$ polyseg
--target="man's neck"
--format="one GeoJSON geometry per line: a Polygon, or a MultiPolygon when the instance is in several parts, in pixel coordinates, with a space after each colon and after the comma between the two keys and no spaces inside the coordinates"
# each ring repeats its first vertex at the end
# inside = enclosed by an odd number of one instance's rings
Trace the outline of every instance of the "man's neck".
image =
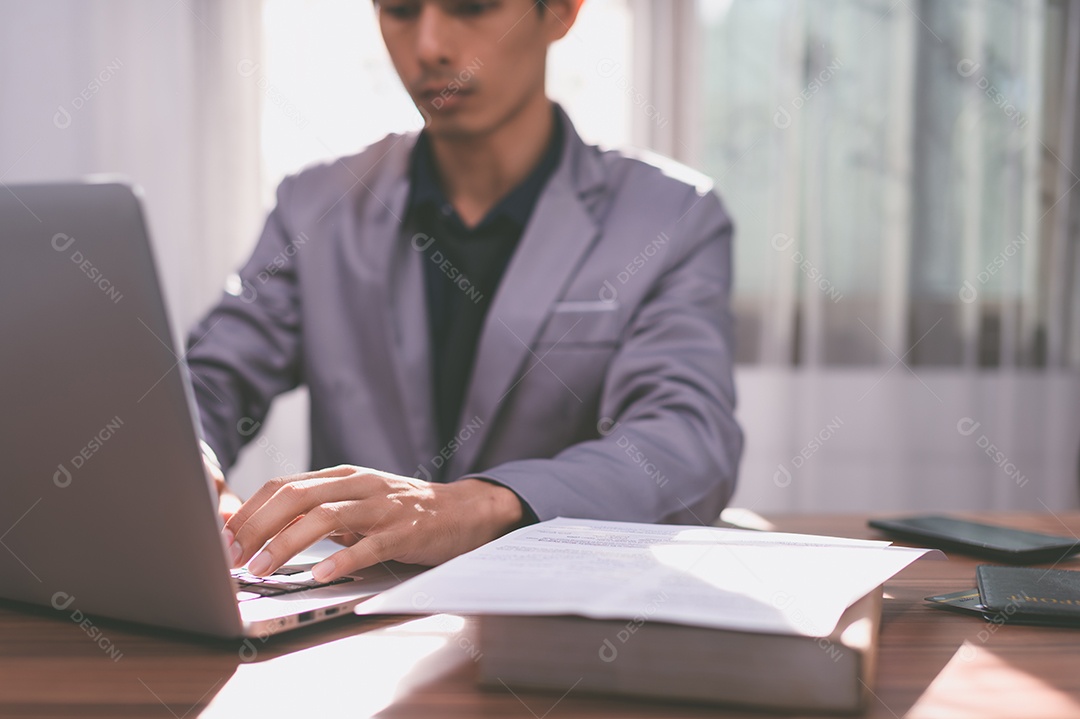
{"type": "Polygon", "coordinates": [[[554,130],[552,106],[547,97],[541,94],[518,112],[511,120],[494,132],[477,138],[431,138],[431,147],[444,193],[466,225],[475,226],[496,203],[527,176],[541,158],[554,130]]]}

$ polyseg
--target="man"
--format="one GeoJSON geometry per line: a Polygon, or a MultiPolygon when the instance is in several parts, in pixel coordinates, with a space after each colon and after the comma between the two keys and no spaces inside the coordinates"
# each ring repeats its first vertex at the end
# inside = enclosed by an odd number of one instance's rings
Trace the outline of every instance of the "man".
{"type": "MultiPolygon", "coordinates": [[[[733,418],[732,337],[729,307],[731,223],[705,179],[669,162],[666,170],[583,144],[563,110],[545,96],[546,49],[573,26],[581,0],[461,2],[457,0],[388,0],[375,6],[393,65],[427,122],[420,134],[392,135],[357,154],[283,180],[257,249],[219,304],[192,334],[189,358],[208,451],[228,467],[263,418],[273,397],[302,383],[311,391],[312,464],[327,469],[271,480],[230,516],[223,532],[235,563],[264,576],[327,534],[347,546],[313,568],[316,579],[329,580],[380,561],[438,564],[523,524],[560,515],[643,521],[712,522],[732,493],[743,439],[733,418]]],[[[222,474],[214,468],[221,492],[229,498],[222,474]]]]}

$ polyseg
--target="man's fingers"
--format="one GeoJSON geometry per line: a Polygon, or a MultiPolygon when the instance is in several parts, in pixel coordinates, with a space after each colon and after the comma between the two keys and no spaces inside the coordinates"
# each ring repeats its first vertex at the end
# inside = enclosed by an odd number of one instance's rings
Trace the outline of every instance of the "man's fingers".
{"type": "Polygon", "coordinates": [[[402,533],[387,531],[365,536],[350,547],[335,553],[312,568],[313,577],[319,582],[327,582],[373,565],[392,560],[401,553],[404,540],[402,533]]]}
{"type": "Polygon", "coordinates": [[[340,526],[340,516],[341,504],[324,504],[317,507],[282,530],[251,560],[248,568],[252,574],[263,576],[271,574],[298,554],[340,526]]]}
{"type": "MultiPolygon", "coordinates": [[[[314,511],[322,504],[354,499],[357,494],[351,483],[343,481],[324,481],[316,479],[292,482],[273,487],[271,496],[248,513],[249,505],[255,505],[258,499],[254,497],[239,510],[226,528],[233,532],[235,549],[231,549],[234,565],[239,566],[246,562],[268,540],[275,536],[298,517],[314,511]]],[[[329,529],[350,529],[336,526],[329,529]]]]}
{"type": "Polygon", "coordinates": [[[284,484],[276,478],[267,482],[261,487],[245,502],[241,505],[227,522],[224,529],[229,533],[234,536],[255,512],[279,489],[284,484]]]}
{"type": "Polygon", "coordinates": [[[361,471],[359,468],[343,465],[322,470],[278,477],[272,479],[267,482],[254,493],[230,519],[225,528],[235,535],[251,516],[279,490],[284,486],[299,481],[324,478],[343,477],[361,471]]]}

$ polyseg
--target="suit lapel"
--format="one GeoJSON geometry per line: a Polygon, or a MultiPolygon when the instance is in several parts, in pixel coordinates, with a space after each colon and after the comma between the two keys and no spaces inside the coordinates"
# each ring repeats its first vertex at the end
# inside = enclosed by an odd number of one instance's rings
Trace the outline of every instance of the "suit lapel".
{"type": "Polygon", "coordinates": [[[566,135],[566,146],[559,166],[542,192],[517,249],[501,281],[485,320],[468,389],[464,400],[460,423],[477,428],[450,459],[447,475],[450,479],[485,468],[473,466],[491,432],[501,405],[537,358],[533,356],[532,347],[554,304],[598,235],[598,227],[583,202],[583,197],[600,181],[601,171],[560,109],[566,135]]]}
{"type": "Polygon", "coordinates": [[[371,317],[383,325],[385,340],[380,348],[369,349],[384,352],[386,375],[397,391],[397,403],[388,394],[383,398],[399,406],[389,406],[377,421],[387,421],[396,416],[401,417],[402,430],[410,440],[411,456],[402,459],[408,465],[398,469],[404,474],[413,474],[415,463],[423,464],[436,453],[431,377],[429,331],[421,252],[413,246],[407,227],[403,225],[407,209],[408,191],[408,159],[416,138],[415,134],[404,136],[387,154],[386,163],[371,187],[372,205],[360,226],[360,242],[367,244],[374,266],[382,268],[385,284],[380,284],[370,296],[371,317]]]}
{"type": "MultiPolygon", "coordinates": [[[[478,468],[473,467],[491,431],[501,405],[535,360],[531,349],[554,304],[598,235],[598,228],[586,206],[592,192],[603,187],[603,170],[595,156],[586,147],[561,107],[557,109],[565,132],[566,144],[559,164],[538,200],[529,223],[493,299],[477,346],[476,361],[462,408],[460,425],[479,426],[448,460],[447,478],[451,479],[478,468]]],[[[428,468],[437,453],[431,368],[431,355],[422,252],[414,246],[403,223],[408,197],[408,159],[417,135],[403,136],[388,153],[369,190],[375,201],[361,219],[358,239],[375,267],[384,268],[386,281],[371,296],[372,318],[382,325],[386,341],[382,349],[388,378],[392,375],[401,409],[389,408],[383,419],[399,415],[413,453],[407,460],[428,468]]]]}

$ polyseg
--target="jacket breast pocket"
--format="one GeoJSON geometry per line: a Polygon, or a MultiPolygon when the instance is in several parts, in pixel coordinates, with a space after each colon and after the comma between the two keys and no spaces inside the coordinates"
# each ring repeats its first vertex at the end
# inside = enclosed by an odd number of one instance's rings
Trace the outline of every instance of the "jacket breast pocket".
{"type": "Polygon", "coordinates": [[[614,347],[618,344],[624,325],[624,318],[620,303],[597,300],[574,301],[570,300],[556,303],[536,342],[537,349],[554,350],[581,348],[591,348],[614,347]]]}

